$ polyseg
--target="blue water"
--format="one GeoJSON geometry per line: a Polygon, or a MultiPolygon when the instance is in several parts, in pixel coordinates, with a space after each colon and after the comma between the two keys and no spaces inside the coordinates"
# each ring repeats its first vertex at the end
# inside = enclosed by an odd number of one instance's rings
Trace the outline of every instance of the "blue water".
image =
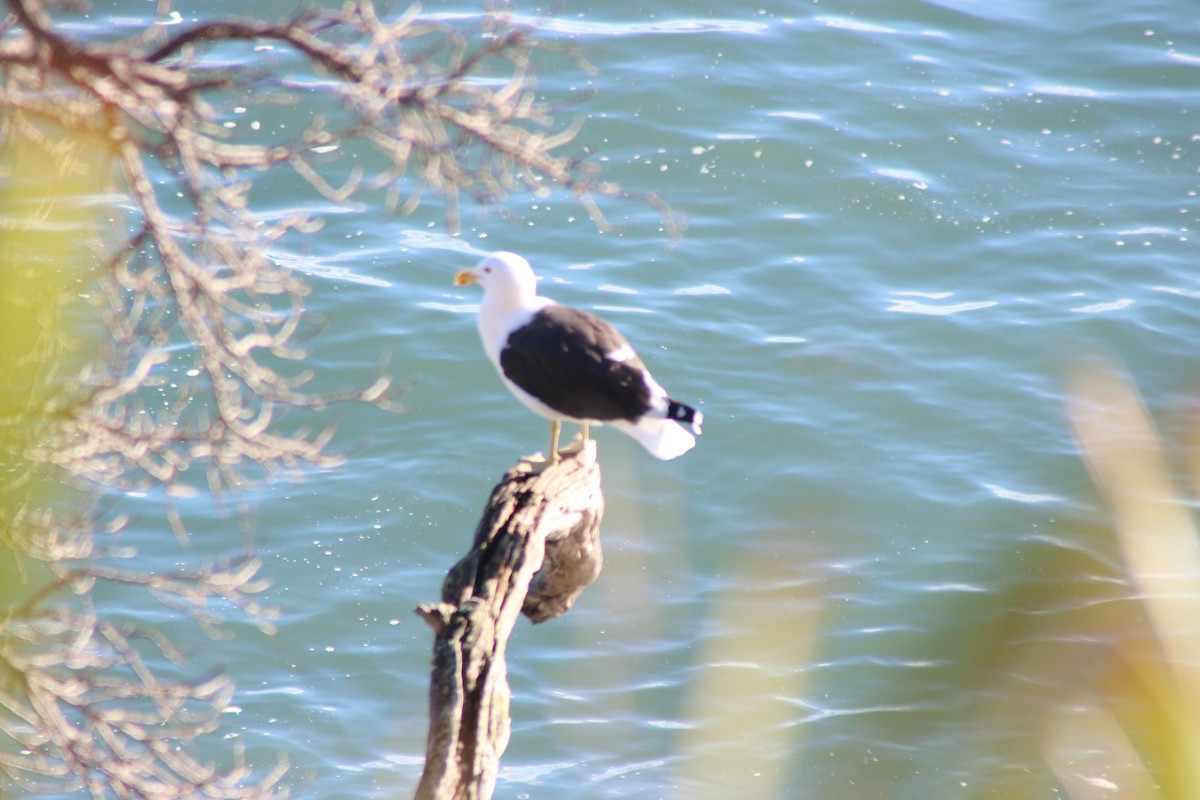
{"type": "MultiPolygon", "coordinates": [[[[423,763],[430,633],[410,609],[437,597],[442,576],[465,550],[490,487],[519,455],[544,448],[545,425],[508,396],[484,359],[473,324],[477,292],[451,286],[452,274],[491,249],[527,255],[551,298],[597,311],[621,328],[672,394],[703,409],[707,428],[696,451],[662,464],[613,431],[597,432],[606,498],[604,573],[565,618],[537,628],[520,624],[509,647],[514,723],[497,797],[947,798],[1063,796],[1046,762],[1043,723],[1109,697],[1111,651],[1139,618],[1105,506],[1076,450],[1063,404],[1065,382],[1080,364],[1101,361],[1127,370],[1179,464],[1194,433],[1200,144],[1200,34],[1191,2],[822,2],[699,9],[692,2],[570,3],[544,23],[546,37],[582,48],[598,72],[590,76],[556,60],[539,78],[547,98],[585,99],[579,145],[628,188],[660,193],[687,221],[683,238],[672,242],[655,210],[635,202],[603,203],[617,231],[600,234],[569,196],[511,198],[511,223],[494,210],[467,207],[461,237],[444,237],[437,203],[401,219],[373,201],[328,211],[322,232],[279,253],[312,278],[311,310],[330,318],[311,355],[326,388],[356,383],[387,350],[394,375],[416,381],[399,416],[361,407],[344,412],[335,446],[349,452],[347,466],[251,492],[255,536],[282,618],[270,637],[233,617],[219,643],[180,626],[197,670],[222,664],[240,683],[225,729],[263,766],[285,752],[294,766],[289,778],[310,799],[410,795],[423,763]]],[[[237,549],[243,539],[230,515],[199,500],[189,510],[199,540],[237,549]]],[[[129,535],[149,557],[179,557],[149,498],[129,535]]],[[[1086,778],[1123,787],[1128,766],[1102,756],[1077,768],[1086,778]]],[[[263,208],[286,210],[291,196],[264,181],[263,208]]],[[[154,614],[141,596],[114,601],[124,612],[154,614]]],[[[450,17],[475,8],[458,2],[427,9],[450,17]]],[[[304,106],[264,111],[276,122],[304,106]]]]}

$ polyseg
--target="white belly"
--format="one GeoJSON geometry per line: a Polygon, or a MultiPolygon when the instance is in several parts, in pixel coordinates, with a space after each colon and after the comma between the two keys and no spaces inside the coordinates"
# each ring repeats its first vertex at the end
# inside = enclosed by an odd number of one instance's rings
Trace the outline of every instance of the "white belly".
{"type": "Polygon", "coordinates": [[[503,309],[495,307],[485,301],[481,308],[477,324],[486,355],[496,369],[503,382],[520,402],[535,413],[549,420],[568,420],[576,422],[581,421],[556,411],[515,385],[504,376],[500,363],[500,354],[503,348],[502,342],[507,338],[508,333],[527,324],[536,312],[552,302],[547,299],[538,297],[530,307],[507,312],[503,309]]]}
{"type": "MultiPolygon", "coordinates": [[[[501,372],[501,377],[507,387],[520,402],[538,415],[551,420],[565,420],[577,422],[583,421],[565,415],[551,408],[503,377],[501,372]]],[[[590,421],[595,425],[602,424],[596,421],[590,421]]]]}

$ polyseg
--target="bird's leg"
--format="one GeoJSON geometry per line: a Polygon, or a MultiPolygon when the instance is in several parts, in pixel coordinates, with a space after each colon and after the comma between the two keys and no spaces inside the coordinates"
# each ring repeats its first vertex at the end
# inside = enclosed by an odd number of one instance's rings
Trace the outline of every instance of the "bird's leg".
{"type": "Polygon", "coordinates": [[[551,434],[549,454],[547,458],[547,464],[553,464],[559,460],[558,445],[559,437],[561,429],[561,421],[556,419],[551,421],[551,434]]]}
{"type": "Polygon", "coordinates": [[[581,428],[579,436],[574,439],[570,445],[560,451],[560,455],[565,456],[573,456],[585,450],[586,448],[589,436],[589,423],[585,421],[580,421],[581,428]]]}

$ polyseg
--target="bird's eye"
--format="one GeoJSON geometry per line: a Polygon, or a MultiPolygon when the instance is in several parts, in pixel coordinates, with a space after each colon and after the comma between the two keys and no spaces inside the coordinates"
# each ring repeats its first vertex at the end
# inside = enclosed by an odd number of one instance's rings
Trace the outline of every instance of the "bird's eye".
{"type": "Polygon", "coordinates": [[[491,273],[493,268],[489,267],[483,267],[483,272],[487,273],[491,273]]]}

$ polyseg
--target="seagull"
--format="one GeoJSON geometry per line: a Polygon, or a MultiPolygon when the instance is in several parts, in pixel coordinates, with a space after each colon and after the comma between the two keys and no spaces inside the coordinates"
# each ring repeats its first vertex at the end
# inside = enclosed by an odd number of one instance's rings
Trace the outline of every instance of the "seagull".
{"type": "Polygon", "coordinates": [[[485,290],[477,321],[485,353],[510,391],[529,409],[551,421],[549,464],[559,461],[558,441],[563,419],[581,424],[581,448],[588,442],[589,424],[608,424],[638,441],[646,450],[661,460],[673,459],[693,448],[703,420],[701,412],[668,396],[651,375],[628,341],[616,329],[592,313],[556,303],[537,294],[536,277],[527,259],[510,252],[497,252],[455,275],[455,286],[478,284],[485,290]]]}

